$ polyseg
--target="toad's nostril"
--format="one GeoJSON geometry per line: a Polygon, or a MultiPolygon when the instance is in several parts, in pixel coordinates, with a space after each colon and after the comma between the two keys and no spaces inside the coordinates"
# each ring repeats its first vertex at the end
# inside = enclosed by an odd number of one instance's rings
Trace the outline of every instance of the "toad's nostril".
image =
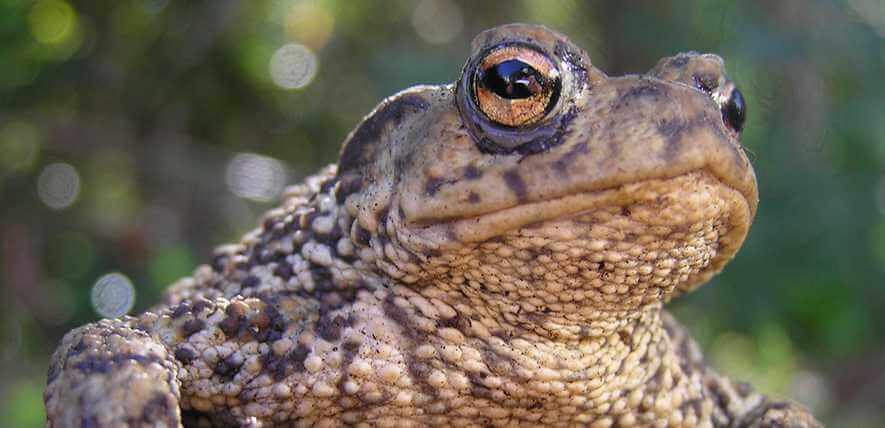
{"type": "Polygon", "coordinates": [[[718,86],[717,80],[711,76],[703,75],[699,75],[695,74],[692,77],[696,87],[707,94],[711,94],[718,86]]]}

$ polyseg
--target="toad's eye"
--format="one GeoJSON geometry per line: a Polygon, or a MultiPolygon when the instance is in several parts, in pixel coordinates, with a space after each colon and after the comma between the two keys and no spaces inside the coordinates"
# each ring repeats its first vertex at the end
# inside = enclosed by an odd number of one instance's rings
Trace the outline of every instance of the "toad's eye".
{"type": "Polygon", "coordinates": [[[723,120],[727,126],[736,132],[740,133],[743,127],[746,117],[746,106],[744,98],[742,94],[738,89],[734,89],[731,93],[727,100],[721,107],[723,120]]]}
{"type": "Polygon", "coordinates": [[[560,94],[561,83],[558,69],[546,56],[539,52],[523,46],[505,46],[491,51],[480,63],[473,77],[473,96],[480,111],[493,122],[508,127],[520,127],[538,122],[555,107],[560,94]]]}

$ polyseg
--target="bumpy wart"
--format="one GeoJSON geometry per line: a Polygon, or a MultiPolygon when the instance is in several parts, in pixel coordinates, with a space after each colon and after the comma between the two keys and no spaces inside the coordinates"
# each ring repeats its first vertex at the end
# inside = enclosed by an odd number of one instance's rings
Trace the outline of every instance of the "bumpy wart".
{"type": "Polygon", "coordinates": [[[538,26],[506,25],[479,34],[457,84],[414,87],[383,101],[347,138],[338,162],[287,191],[281,206],[267,213],[260,225],[236,244],[219,247],[211,261],[171,286],[163,303],[140,315],[88,324],[68,333],[53,356],[45,397],[49,427],[186,426],[478,426],[707,427],[820,426],[801,405],[768,398],[711,370],[684,329],[662,307],[666,301],[707,281],[733,257],[746,235],[758,204],[754,173],[738,141],[744,118],[744,102],[717,55],[689,53],[663,59],[647,74],[611,78],[592,66],[586,53],[559,34],[538,26]]]}

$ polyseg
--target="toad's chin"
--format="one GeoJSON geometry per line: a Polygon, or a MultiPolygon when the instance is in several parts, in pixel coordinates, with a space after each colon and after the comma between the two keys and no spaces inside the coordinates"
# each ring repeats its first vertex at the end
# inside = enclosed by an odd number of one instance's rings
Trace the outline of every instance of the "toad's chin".
{"type": "Polygon", "coordinates": [[[751,205],[742,193],[727,185],[706,170],[696,170],[676,177],[646,180],[610,188],[528,203],[476,216],[454,219],[431,225],[408,227],[412,242],[432,243],[436,250],[457,249],[465,246],[484,245],[508,239],[524,238],[553,243],[584,245],[586,257],[605,261],[605,252],[611,250],[633,255],[640,265],[644,255],[662,250],[671,250],[674,242],[685,242],[685,251],[676,251],[675,265],[678,269],[681,253],[690,260],[695,247],[703,243],[706,253],[702,260],[695,260],[690,273],[677,282],[680,289],[690,289],[719,271],[738,249],[746,236],[752,215],[751,205]]]}

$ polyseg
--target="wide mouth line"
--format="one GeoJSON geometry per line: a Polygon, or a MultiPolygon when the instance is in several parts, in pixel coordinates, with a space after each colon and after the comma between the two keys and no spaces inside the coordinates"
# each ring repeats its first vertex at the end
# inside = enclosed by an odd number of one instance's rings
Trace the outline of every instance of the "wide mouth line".
{"type": "MultiPolygon", "coordinates": [[[[586,191],[579,191],[558,196],[524,203],[518,203],[510,206],[473,215],[460,217],[449,217],[431,218],[414,221],[406,220],[406,225],[419,228],[465,223],[471,221],[481,221],[482,219],[500,215],[518,210],[542,209],[551,204],[560,204],[567,200],[602,194],[609,192],[615,192],[625,187],[655,181],[668,181],[700,173],[705,173],[716,180],[719,184],[741,195],[748,204],[750,198],[741,191],[728,183],[716,174],[709,168],[704,167],[681,172],[676,174],[644,179],[586,191]]],[[[545,216],[534,222],[539,222],[570,218],[593,207],[578,208],[566,213],[554,216],[545,216]]],[[[627,197],[624,201],[624,205],[629,204],[631,200],[627,197]]]]}

